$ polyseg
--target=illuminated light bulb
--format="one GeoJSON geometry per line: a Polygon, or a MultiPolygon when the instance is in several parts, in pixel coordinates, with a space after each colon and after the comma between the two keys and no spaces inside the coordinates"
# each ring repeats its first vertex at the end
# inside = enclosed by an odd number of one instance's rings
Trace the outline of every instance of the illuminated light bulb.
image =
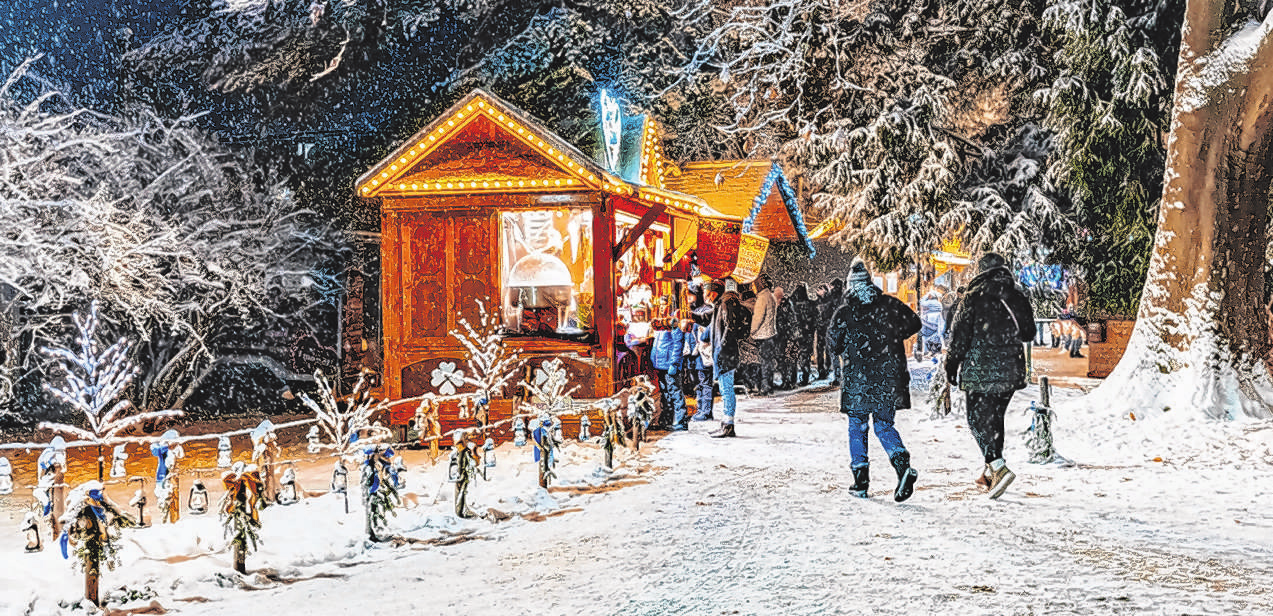
{"type": "Polygon", "coordinates": [[[445,186],[449,189],[453,188],[453,183],[448,182],[445,186]]]}
{"type": "Polygon", "coordinates": [[[470,104],[466,107],[467,109],[467,110],[471,111],[473,110],[473,106],[474,105],[470,104]]]}
{"type": "Polygon", "coordinates": [[[388,177],[388,173],[386,172],[382,172],[381,175],[382,178],[386,178],[388,177]]]}
{"type": "Polygon", "coordinates": [[[372,180],[372,185],[375,186],[379,184],[378,180],[372,180]]]}
{"type": "Polygon", "coordinates": [[[490,187],[488,182],[483,182],[482,184],[483,188],[488,188],[490,187]]]}
{"type": "MultiPolygon", "coordinates": [[[[464,113],[462,112],[457,112],[456,116],[458,119],[462,119],[464,117],[464,113]]],[[[471,106],[469,108],[471,111],[471,106]]]]}
{"type": "Polygon", "coordinates": [[[519,179],[518,184],[519,187],[524,186],[524,181],[520,180],[519,179]]]}
{"type": "Polygon", "coordinates": [[[403,164],[405,164],[407,161],[408,160],[404,157],[402,157],[399,162],[403,164]]]}
{"type": "Polygon", "coordinates": [[[448,120],[448,126],[454,126],[455,122],[454,120],[448,120]]]}
{"type": "Polygon", "coordinates": [[[398,170],[398,165],[392,165],[390,169],[394,171],[398,170]]]}
{"type": "Polygon", "coordinates": [[[414,148],[409,151],[409,155],[411,156],[415,156],[416,152],[416,151],[414,148]]]}
{"type": "Polygon", "coordinates": [[[557,158],[560,161],[564,160],[564,156],[558,153],[557,158]]]}
{"type": "Polygon", "coordinates": [[[435,189],[439,189],[439,191],[442,187],[441,183],[435,183],[435,189]]]}
{"type": "Polygon", "coordinates": [[[437,132],[439,133],[437,134],[444,134],[445,132],[445,128],[440,126],[437,132]]]}
{"type": "Polygon", "coordinates": [[[470,182],[470,187],[472,188],[476,188],[477,186],[476,182],[470,182]]]}
{"type": "Polygon", "coordinates": [[[555,185],[560,186],[562,182],[560,181],[562,180],[558,179],[554,181],[554,183],[555,185]]]}
{"type": "Polygon", "coordinates": [[[479,101],[478,103],[478,107],[481,108],[485,108],[485,102],[483,101],[479,101]]]}
{"type": "Polygon", "coordinates": [[[369,192],[370,189],[368,187],[364,186],[362,189],[362,192],[367,193],[365,192],[369,192]]]}
{"type": "MultiPolygon", "coordinates": [[[[419,188],[419,186],[418,185],[413,183],[412,186],[411,184],[413,190],[418,190],[419,188]]],[[[427,190],[427,186],[426,184],[426,188],[427,190]]]]}
{"type": "Polygon", "coordinates": [[[535,180],[531,180],[531,186],[537,186],[537,181],[535,180]]]}
{"type": "Polygon", "coordinates": [[[506,120],[505,116],[503,114],[499,114],[498,117],[499,121],[501,122],[505,122],[506,120]]]}
{"type": "Polygon", "coordinates": [[[519,127],[517,130],[517,131],[519,135],[524,134],[525,130],[524,129],[519,127]]]}
{"type": "Polygon", "coordinates": [[[566,181],[567,185],[572,185],[573,183],[573,179],[567,179],[566,181]]]}
{"type": "Polygon", "coordinates": [[[554,151],[552,147],[548,147],[547,149],[547,153],[550,155],[554,154],[554,151]]]}
{"type": "Polygon", "coordinates": [[[404,190],[406,189],[406,185],[404,184],[399,184],[399,188],[400,190],[404,190]]]}
{"type": "Polygon", "coordinates": [[[436,136],[433,135],[429,135],[429,138],[430,142],[435,142],[436,140],[436,136]]]}

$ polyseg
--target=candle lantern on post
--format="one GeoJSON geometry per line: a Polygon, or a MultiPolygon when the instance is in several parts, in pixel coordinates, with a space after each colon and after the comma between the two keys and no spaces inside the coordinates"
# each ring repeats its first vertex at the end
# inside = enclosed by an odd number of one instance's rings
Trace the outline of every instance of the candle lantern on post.
{"type": "Polygon", "coordinates": [[[43,546],[40,534],[39,523],[38,517],[34,511],[28,511],[25,515],[23,522],[22,530],[26,539],[25,552],[30,553],[41,551],[43,546]]]}
{"type": "Polygon", "coordinates": [[[7,457],[0,457],[0,495],[7,495],[13,493],[12,467],[7,457]]]}
{"type": "Polygon", "coordinates": [[[137,509],[138,519],[138,526],[145,527],[146,525],[144,510],[147,503],[147,499],[145,495],[145,477],[131,477],[127,483],[139,482],[140,486],[135,492],[128,505],[137,509]]]}
{"type": "Polygon", "coordinates": [[[193,482],[188,498],[188,509],[190,514],[195,515],[202,515],[207,513],[209,507],[208,497],[208,493],[205,486],[201,480],[197,479],[193,482]]]}
{"type": "Polygon", "coordinates": [[[125,460],[129,457],[125,450],[126,446],[123,444],[118,444],[113,448],[112,461],[110,475],[113,478],[122,478],[126,476],[125,460]]]}

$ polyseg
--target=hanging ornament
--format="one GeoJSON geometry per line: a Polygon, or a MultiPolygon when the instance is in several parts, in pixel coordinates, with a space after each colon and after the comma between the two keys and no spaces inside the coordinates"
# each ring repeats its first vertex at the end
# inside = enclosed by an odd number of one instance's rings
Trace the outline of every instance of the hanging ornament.
{"type": "Polygon", "coordinates": [[[305,437],[308,441],[307,450],[310,454],[319,454],[322,450],[322,445],[320,441],[319,426],[311,426],[305,437]]]}
{"type": "Polygon", "coordinates": [[[110,474],[111,478],[121,478],[126,476],[125,462],[129,455],[126,453],[124,444],[119,444],[114,447],[112,457],[112,462],[110,474]]]}
{"type": "Polygon", "coordinates": [[[514,446],[518,447],[522,447],[527,444],[526,425],[522,417],[519,416],[515,418],[513,427],[514,429],[514,446]]]}
{"type": "Polygon", "coordinates": [[[232,452],[230,440],[229,436],[221,436],[218,440],[217,451],[218,449],[217,466],[220,468],[227,468],[231,466],[232,462],[231,456],[232,452]]]}

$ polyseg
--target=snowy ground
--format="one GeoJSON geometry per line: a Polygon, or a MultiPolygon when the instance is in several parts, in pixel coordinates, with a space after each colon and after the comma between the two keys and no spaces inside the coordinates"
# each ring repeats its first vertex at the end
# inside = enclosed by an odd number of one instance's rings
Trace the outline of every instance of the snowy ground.
{"type": "MultiPolygon", "coordinates": [[[[442,467],[416,464],[408,479],[421,504],[392,521],[396,533],[433,544],[369,545],[361,541],[362,520],[332,495],[265,510],[262,551],[248,557],[249,577],[233,575],[216,519],[185,517],[179,524],[126,532],[123,569],[104,574],[103,589],[125,587],[137,598],[124,607],[158,606],[182,614],[273,613],[346,614],[454,613],[473,614],[1060,614],[1273,614],[1273,423],[1200,424],[1179,411],[1135,420],[1113,409],[1082,410],[1072,390],[1057,390],[1057,448],[1077,466],[1029,465],[1021,432],[1030,424],[1026,409],[1036,390],[1017,393],[1010,416],[1007,458],[1020,477],[1000,501],[990,501],[971,483],[981,462],[962,418],[929,419],[927,411],[902,411],[897,422],[921,475],[916,495],[904,505],[891,501],[893,474],[877,444],[872,444],[874,484],[869,501],[849,497],[845,424],[830,390],[741,402],[737,440],[712,440],[704,434],[716,424],[695,424],[691,432],[668,435],[624,461],[612,476],[600,471],[598,448],[572,445],[559,466],[562,484],[545,493],[537,489],[529,450],[502,446],[494,480],[475,484],[476,508],[492,519],[455,519],[442,467]]],[[[81,579],[54,549],[22,555],[17,530],[1,529],[0,614],[66,613],[82,589],[81,579]]]]}

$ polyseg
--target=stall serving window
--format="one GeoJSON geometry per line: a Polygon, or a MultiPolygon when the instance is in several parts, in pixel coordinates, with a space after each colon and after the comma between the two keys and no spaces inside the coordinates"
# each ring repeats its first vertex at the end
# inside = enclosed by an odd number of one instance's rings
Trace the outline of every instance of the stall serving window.
{"type": "Polygon", "coordinates": [[[595,330],[593,268],[592,210],[585,208],[553,208],[531,210],[501,211],[500,216],[502,310],[504,329],[508,334],[541,336],[584,340],[593,337],[595,330]]]}

